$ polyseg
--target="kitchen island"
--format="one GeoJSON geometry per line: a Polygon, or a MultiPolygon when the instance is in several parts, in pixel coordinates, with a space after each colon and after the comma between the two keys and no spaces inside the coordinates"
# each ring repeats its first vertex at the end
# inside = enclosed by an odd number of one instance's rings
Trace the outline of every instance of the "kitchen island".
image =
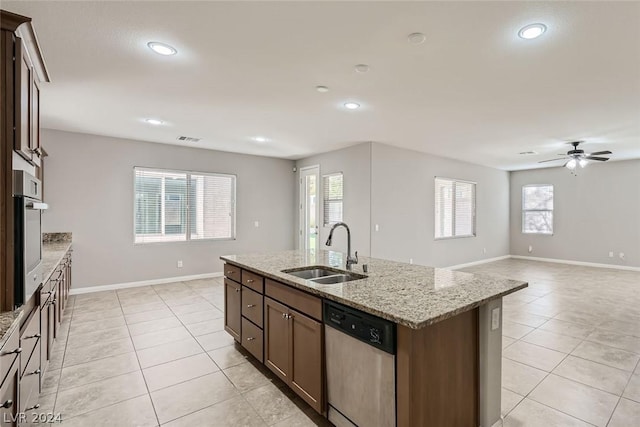
{"type": "MultiPolygon", "coordinates": [[[[271,342],[277,340],[284,346],[287,339],[277,337],[269,327],[269,314],[276,306],[284,319],[292,319],[289,309],[305,318],[305,330],[314,330],[312,338],[321,340],[318,350],[319,365],[324,366],[324,332],[316,324],[324,319],[316,306],[322,301],[332,301],[394,323],[396,327],[395,386],[396,426],[477,426],[490,427],[500,420],[501,344],[501,297],[528,286],[525,282],[363,257],[352,271],[364,277],[342,283],[324,284],[294,276],[295,271],[313,266],[344,269],[347,254],[331,251],[295,251],[224,256],[226,303],[225,323],[229,332],[278,375],[319,412],[326,413],[325,391],[312,393],[290,378],[290,374],[269,359],[274,351],[271,342]],[[250,311],[250,307],[257,307],[262,300],[264,305],[258,317],[250,311]],[[244,327],[252,331],[245,344],[244,327]],[[248,297],[249,304],[245,304],[245,287],[248,297]]],[[[305,356],[308,360],[315,345],[304,343],[305,356]]],[[[325,371],[320,369],[320,387],[326,382],[325,371]]],[[[317,378],[309,388],[316,387],[317,378]]]]}

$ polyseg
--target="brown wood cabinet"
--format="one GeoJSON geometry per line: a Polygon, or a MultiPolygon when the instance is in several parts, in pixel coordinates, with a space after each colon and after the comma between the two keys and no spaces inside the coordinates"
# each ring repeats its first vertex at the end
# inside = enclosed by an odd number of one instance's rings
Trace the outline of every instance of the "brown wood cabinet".
{"type": "Polygon", "coordinates": [[[10,369],[0,388],[0,426],[4,427],[17,426],[19,391],[19,363],[14,363],[10,369]]]}
{"type": "Polygon", "coordinates": [[[241,342],[241,285],[229,279],[224,279],[225,287],[225,308],[224,312],[225,320],[225,330],[232,335],[235,340],[241,342]]]}
{"type": "Polygon", "coordinates": [[[321,323],[268,297],[265,300],[265,364],[270,369],[287,384],[304,400],[319,413],[324,413],[323,392],[323,328],[321,323]]]}

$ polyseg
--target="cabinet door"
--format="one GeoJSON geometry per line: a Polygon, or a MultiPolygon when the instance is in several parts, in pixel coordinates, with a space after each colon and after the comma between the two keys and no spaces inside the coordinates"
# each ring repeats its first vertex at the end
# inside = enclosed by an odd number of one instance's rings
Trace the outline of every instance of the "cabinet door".
{"type": "Polygon", "coordinates": [[[322,391],[323,365],[323,331],[322,324],[298,312],[292,310],[289,317],[290,329],[291,364],[290,385],[295,392],[319,413],[323,413],[323,395],[322,391]]]}
{"type": "Polygon", "coordinates": [[[41,166],[40,147],[40,90],[38,81],[35,77],[35,74],[32,69],[31,103],[31,111],[30,115],[31,121],[31,128],[30,151],[33,155],[33,161],[37,166],[41,166]]]}
{"type": "Polygon", "coordinates": [[[2,384],[0,392],[0,426],[4,427],[6,426],[17,426],[18,410],[18,402],[19,364],[17,359],[13,364],[6,378],[2,384]]]}
{"type": "Polygon", "coordinates": [[[15,85],[16,97],[16,101],[19,105],[15,106],[15,122],[16,131],[14,143],[14,149],[27,160],[32,160],[32,154],[30,150],[31,142],[31,122],[30,118],[31,102],[32,74],[32,68],[21,38],[16,37],[15,49],[16,73],[15,85]]]}
{"type": "Polygon", "coordinates": [[[225,316],[225,330],[233,336],[236,341],[241,341],[241,285],[225,278],[225,308],[224,312],[225,316]]]}
{"type": "Polygon", "coordinates": [[[49,317],[48,312],[49,300],[42,303],[40,310],[41,313],[40,318],[41,347],[41,359],[43,368],[47,366],[46,360],[47,362],[50,357],[49,325],[49,317]]]}
{"type": "Polygon", "coordinates": [[[289,309],[285,306],[269,298],[265,297],[264,308],[264,362],[267,367],[287,383],[289,383],[290,371],[289,326],[289,309]]]}

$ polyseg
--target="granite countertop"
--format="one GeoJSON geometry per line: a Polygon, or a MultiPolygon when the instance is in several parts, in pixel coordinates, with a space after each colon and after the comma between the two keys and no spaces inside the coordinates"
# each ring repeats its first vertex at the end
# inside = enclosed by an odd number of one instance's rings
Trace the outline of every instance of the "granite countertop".
{"type": "Polygon", "coordinates": [[[322,250],[318,252],[293,250],[289,251],[222,256],[221,260],[303,290],[414,329],[418,329],[457,315],[528,286],[526,282],[490,276],[402,263],[360,256],[359,264],[354,266],[353,273],[367,274],[367,278],[344,283],[328,285],[318,284],[282,272],[282,270],[311,266],[327,266],[344,269],[346,254],[338,252],[322,250]],[[368,273],[363,273],[362,264],[368,264],[368,273]]]}
{"type": "Polygon", "coordinates": [[[71,241],[57,241],[55,242],[44,242],[42,246],[42,264],[43,284],[50,278],[56,267],[71,247],[72,243],[71,241]]]}
{"type": "MultiPolygon", "coordinates": [[[[42,258],[42,276],[43,283],[47,281],[53,273],[56,267],[71,247],[71,233],[43,233],[42,258]]],[[[0,313],[0,347],[2,347],[12,331],[19,326],[23,313],[22,306],[15,310],[0,313]]]]}

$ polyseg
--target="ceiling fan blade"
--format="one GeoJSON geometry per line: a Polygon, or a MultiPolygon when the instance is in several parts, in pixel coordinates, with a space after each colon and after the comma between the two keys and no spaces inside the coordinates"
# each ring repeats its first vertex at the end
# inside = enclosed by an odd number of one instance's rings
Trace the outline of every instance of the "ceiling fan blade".
{"type": "Polygon", "coordinates": [[[587,155],[592,156],[605,155],[612,154],[612,152],[607,150],[608,151],[602,151],[594,152],[587,155]]]}
{"type": "Polygon", "coordinates": [[[606,161],[610,159],[609,158],[601,157],[588,156],[584,158],[588,160],[602,161],[606,161]]]}
{"type": "Polygon", "coordinates": [[[539,163],[542,163],[556,161],[567,159],[569,157],[563,157],[565,158],[552,159],[541,161],[537,162],[539,163]]]}

